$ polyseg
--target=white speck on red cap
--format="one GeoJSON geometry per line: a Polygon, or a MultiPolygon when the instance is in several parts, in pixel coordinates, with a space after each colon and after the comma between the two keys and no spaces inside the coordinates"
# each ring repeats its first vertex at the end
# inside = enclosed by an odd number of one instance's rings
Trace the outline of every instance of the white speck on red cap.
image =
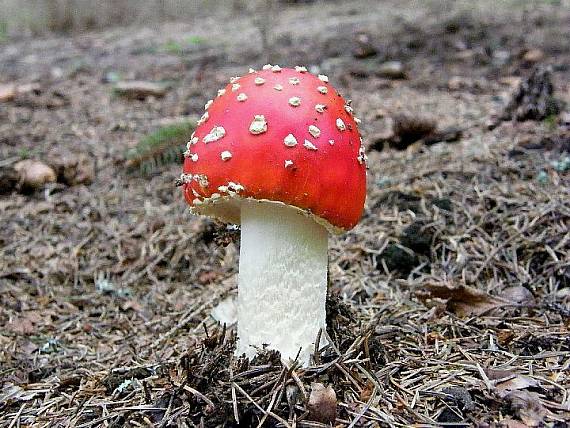
{"type": "Polygon", "coordinates": [[[293,165],[293,161],[291,160],[285,160],[284,163],[284,167],[287,168],[293,165]]]}
{"type": "Polygon", "coordinates": [[[226,92],[226,90],[224,89],[220,89],[219,91],[218,89],[217,95],[218,97],[223,96],[226,92]]]}
{"type": "Polygon", "coordinates": [[[326,83],[327,82],[329,81],[328,76],[321,74],[318,75],[319,80],[320,80],[326,83]]]}
{"type": "Polygon", "coordinates": [[[218,190],[223,193],[226,193],[228,191],[228,187],[223,185],[222,185],[218,187],[218,190]]]}
{"type": "Polygon", "coordinates": [[[285,146],[290,147],[294,147],[298,143],[296,139],[292,134],[288,134],[284,139],[284,142],[285,146]]]}
{"type": "Polygon", "coordinates": [[[250,73],[251,74],[256,72],[253,68],[249,68],[248,73],[250,73]]]}
{"type": "Polygon", "coordinates": [[[301,103],[301,99],[298,97],[290,97],[288,101],[289,105],[296,107],[300,105],[301,103]]]}
{"type": "Polygon", "coordinates": [[[357,118],[359,117],[354,117],[354,119],[355,123],[360,124],[362,122],[361,119],[357,118]]]}
{"type": "Polygon", "coordinates": [[[272,68],[272,65],[270,64],[266,64],[261,68],[264,70],[268,70],[272,68]]]}
{"type": "Polygon", "coordinates": [[[264,79],[261,77],[256,77],[254,81],[255,84],[258,85],[263,85],[265,83],[265,79],[264,79]]]}
{"type": "Polygon", "coordinates": [[[368,158],[365,152],[364,146],[361,145],[359,149],[359,154],[357,158],[357,159],[360,165],[364,163],[367,167],[367,160],[368,158]]]}
{"type": "Polygon", "coordinates": [[[317,147],[309,141],[307,140],[305,140],[303,146],[309,150],[317,151],[317,147]]]}
{"type": "Polygon", "coordinates": [[[253,120],[250,125],[249,130],[252,134],[256,135],[261,134],[267,131],[267,123],[265,117],[262,115],[255,115],[253,120]]]}
{"type": "Polygon", "coordinates": [[[326,110],[326,105],[322,104],[316,104],[315,106],[315,110],[320,113],[324,113],[325,108],[326,110]]]}
{"type": "Polygon", "coordinates": [[[346,128],[346,126],[344,122],[341,118],[337,118],[336,121],[336,126],[340,131],[344,131],[346,128]]]}
{"type": "Polygon", "coordinates": [[[193,178],[201,187],[205,188],[209,186],[209,181],[206,175],[204,174],[195,174],[193,178]]]}
{"type": "Polygon", "coordinates": [[[295,70],[298,72],[303,73],[307,72],[307,68],[303,66],[295,66],[295,70]]]}
{"type": "Polygon", "coordinates": [[[187,184],[191,182],[193,178],[195,178],[192,174],[188,174],[182,173],[180,176],[180,181],[185,184],[187,184]]]}
{"type": "Polygon", "coordinates": [[[222,153],[221,151],[221,159],[224,161],[226,161],[232,158],[232,156],[231,152],[227,151],[223,151],[222,153]]]}
{"type": "Polygon", "coordinates": [[[211,105],[212,105],[213,101],[214,100],[208,100],[204,107],[206,111],[207,110],[208,110],[211,105]]]}
{"type": "Polygon", "coordinates": [[[194,153],[195,154],[192,154],[189,156],[190,158],[193,162],[197,162],[198,160],[198,154],[194,153]]]}
{"type": "Polygon", "coordinates": [[[281,68],[279,65],[273,65],[275,66],[271,67],[272,72],[281,72],[282,69],[281,68]]]}
{"type": "Polygon", "coordinates": [[[333,146],[335,143],[336,142],[332,139],[331,139],[328,141],[331,146],[333,146]]]}
{"type": "Polygon", "coordinates": [[[353,108],[350,105],[346,104],[344,107],[346,112],[350,114],[354,113],[353,112],[353,108]]]}
{"type": "Polygon", "coordinates": [[[322,94],[327,94],[328,92],[328,91],[327,87],[323,86],[319,86],[318,88],[317,86],[317,90],[322,94]]]}
{"type": "Polygon", "coordinates": [[[310,125],[308,129],[309,133],[315,138],[317,138],[320,136],[321,132],[319,128],[314,125],[310,125]]]}
{"type": "Polygon", "coordinates": [[[203,142],[206,144],[211,143],[209,142],[214,142],[222,138],[226,135],[226,133],[225,129],[221,126],[214,126],[210,132],[203,138],[203,142]]]}
{"type": "Polygon", "coordinates": [[[186,144],[189,145],[194,145],[198,143],[199,142],[199,138],[195,136],[193,137],[192,137],[190,141],[186,144]]]}
{"type": "Polygon", "coordinates": [[[299,78],[295,77],[291,77],[290,79],[289,77],[289,83],[293,85],[298,85],[300,82],[299,78]]]}
{"type": "Polygon", "coordinates": [[[243,101],[247,100],[247,95],[245,93],[241,93],[237,96],[237,100],[240,102],[244,102],[243,101]]]}
{"type": "Polygon", "coordinates": [[[232,77],[230,79],[230,83],[232,83],[232,84],[236,82],[241,78],[237,76],[232,77]]]}
{"type": "Polygon", "coordinates": [[[197,124],[200,125],[204,123],[208,120],[209,116],[209,113],[206,111],[201,117],[198,121],[197,124]]]}
{"type": "Polygon", "coordinates": [[[235,83],[233,84],[232,85],[232,92],[234,92],[238,90],[241,86],[239,83],[235,83]]]}
{"type": "Polygon", "coordinates": [[[280,91],[284,88],[283,87],[281,84],[276,84],[274,87],[275,90],[280,91]]]}

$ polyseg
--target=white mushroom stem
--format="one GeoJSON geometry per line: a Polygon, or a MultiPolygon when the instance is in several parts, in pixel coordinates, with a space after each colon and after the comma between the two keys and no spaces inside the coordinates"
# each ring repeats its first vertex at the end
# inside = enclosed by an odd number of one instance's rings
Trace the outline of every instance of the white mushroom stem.
{"type": "MultiPolygon", "coordinates": [[[[251,359],[265,344],[271,349],[280,351],[283,360],[294,360],[299,353],[299,362],[305,366],[310,363],[310,357],[314,352],[315,341],[320,330],[326,327],[325,308],[327,285],[327,264],[328,234],[326,229],[297,210],[280,204],[262,202],[243,204],[241,208],[241,240],[238,291],[238,338],[237,355],[245,354],[251,359]]],[[[321,346],[326,342],[321,337],[321,346]]]]}

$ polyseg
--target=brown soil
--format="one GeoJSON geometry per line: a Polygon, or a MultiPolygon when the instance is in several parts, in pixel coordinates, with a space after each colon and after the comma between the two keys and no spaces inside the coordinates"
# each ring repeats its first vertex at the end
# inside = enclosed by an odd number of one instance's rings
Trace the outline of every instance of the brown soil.
{"type": "Polygon", "coordinates": [[[320,426],[308,405],[313,381],[333,386],[338,401],[336,426],[567,426],[570,416],[570,174],[563,161],[570,151],[568,113],[547,116],[543,121],[500,121],[500,117],[518,83],[540,65],[552,68],[553,95],[561,104],[570,102],[570,46],[564,37],[570,27],[568,2],[490,2],[419,2],[393,0],[370,4],[362,1],[288,5],[278,14],[265,51],[249,11],[235,17],[230,26],[221,26],[215,16],[194,23],[141,27],[0,44],[0,84],[38,85],[0,105],[0,174],[13,188],[16,178],[1,172],[23,158],[46,160],[55,153],[87,156],[95,166],[92,183],[58,182],[38,191],[0,194],[0,426],[221,426],[284,426],[320,426]],[[181,169],[177,163],[159,166],[149,175],[126,171],[126,150],[161,125],[200,115],[204,104],[227,79],[269,61],[286,66],[305,64],[329,76],[363,121],[362,132],[369,147],[368,199],[361,224],[348,234],[331,239],[329,320],[332,343],[310,369],[283,366],[277,356],[267,352],[251,363],[233,358],[233,330],[218,329],[209,313],[220,300],[234,294],[239,243],[218,236],[223,227],[188,214],[182,195],[173,184],[181,169]],[[122,79],[167,82],[170,88],[163,98],[127,99],[113,93],[111,80],[118,74],[122,79]],[[405,116],[409,124],[403,151],[391,131],[394,120],[405,116]],[[377,71],[385,61],[400,61],[406,73],[392,80],[377,71]],[[434,141],[448,129],[460,130],[447,142],[434,141]],[[374,44],[363,56],[359,40],[374,44]],[[183,44],[194,34],[205,39],[199,43],[183,44]]]}

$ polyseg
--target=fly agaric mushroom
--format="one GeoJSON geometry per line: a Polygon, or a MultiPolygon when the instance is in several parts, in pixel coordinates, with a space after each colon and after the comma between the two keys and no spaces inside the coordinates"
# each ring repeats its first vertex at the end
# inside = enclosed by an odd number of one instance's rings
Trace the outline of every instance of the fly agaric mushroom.
{"type": "Polygon", "coordinates": [[[246,76],[233,78],[225,89],[220,90],[216,99],[205,104],[207,111],[188,144],[180,183],[192,213],[205,215],[227,223],[241,224],[241,239],[238,288],[238,342],[236,354],[252,357],[266,345],[280,352],[283,359],[298,359],[303,364],[308,365],[319,330],[326,328],[325,305],[327,286],[327,258],[328,232],[338,234],[353,228],[362,214],[366,191],[366,158],[352,109],[329,83],[326,76],[309,74],[303,66],[295,69],[266,66],[260,71],[251,70],[246,76]]]}

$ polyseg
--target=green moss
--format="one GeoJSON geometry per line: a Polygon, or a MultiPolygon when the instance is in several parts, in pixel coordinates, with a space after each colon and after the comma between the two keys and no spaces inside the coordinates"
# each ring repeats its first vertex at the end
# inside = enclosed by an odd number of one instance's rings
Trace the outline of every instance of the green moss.
{"type": "Polygon", "coordinates": [[[4,42],[8,40],[8,27],[6,22],[4,21],[0,21],[0,43],[4,42]]]}
{"type": "Polygon", "coordinates": [[[176,41],[170,40],[163,45],[161,50],[168,53],[175,55],[183,55],[184,53],[184,46],[176,41]]]}
{"type": "Polygon", "coordinates": [[[127,164],[130,169],[139,168],[143,174],[149,174],[153,172],[160,166],[177,161],[181,161],[183,151],[188,140],[195,127],[194,123],[188,122],[181,123],[165,126],[144,137],[137,145],[126,153],[127,164]]]}

